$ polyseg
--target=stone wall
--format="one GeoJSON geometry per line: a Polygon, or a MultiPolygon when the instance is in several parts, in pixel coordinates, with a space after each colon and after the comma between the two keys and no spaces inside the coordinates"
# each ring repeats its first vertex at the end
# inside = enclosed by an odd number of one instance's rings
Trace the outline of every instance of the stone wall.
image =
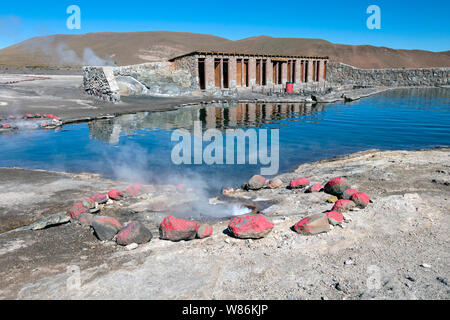
{"type": "Polygon", "coordinates": [[[120,95],[118,91],[118,86],[113,76],[112,67],[93,67],[89,66],[83,68],[83,87],[86,93],[97,97],[104,100],[112,102],[116,102],[120,100],[120,95]]]}
{"type": "Polygon", "coordinates": [[[349,84],[361,86],[389,86],[393,87],[408,86],[436,86],[449,85],[449,78],[450,68],[407,69],[359,69],[352,66],[340,63],[329,63],[327,67],[327,80],[330,82],[340,84],[349,84]]]}
{"type": "Polygon", "coordinates": [[[198,90],[196,77],[186,70],[176,70],[170,62],[155,62],[129,66],[119,67],[83,67],[84,74],[83,85],[85,92],[89,94],[108,101],[115,102],[119,101],[121,95],[149,95],[172,96],[189,95],[198,90]]]}

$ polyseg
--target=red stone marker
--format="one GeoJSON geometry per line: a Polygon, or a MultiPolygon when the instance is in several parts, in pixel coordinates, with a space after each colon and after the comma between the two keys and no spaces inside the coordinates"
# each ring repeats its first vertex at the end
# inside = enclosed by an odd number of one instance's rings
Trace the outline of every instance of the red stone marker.
{"type": "Polygon", "coordinates": [[[364,193],[357,193],[353,195],[351,199],[359,208],[364,208],[368,205],[370,201],[370,197],[364,193]]]}
{"type": "Polygon", "coordinates": [[[196,222],[184,219],[179,219],[172,216],[167,216],[161,223],[159,228],[160,238],[162,239],[174,241],[187,240],[191,240],[195,238],[199,227],[199,224],[196,222]]]}
{"type": "Polygon", "coordinates": [[[329,211],[331,212],[327,212],[326,214],[328,218],[329,223],[334,226],[342,223],[344,219],[344,217],[342,213],[335,211],[329,211]]]}
{"type": "Polygon", "coordinates": [[[197,238],[202,239],[211,236],[213,232],[213,226],[212,226],[205,224],[201,224],[198,229],[196,234],[197,238]]]}
{"type": "Polygon", "coordinates": [[[342,199],[349,200],[350,200],[353,195],[357,193],[358,193],[358,191],[354,189],[348,189],[344,191],[342,195],[342,199]]]}
{"type": "Polygon", "coordinates": [[[320,233],[329,231],[330,227],[327,215],[323,213],[315,214],[309,216],[302,219],[294,225],[294,230],[298,233],[308,235],[312,235],[320,233]]]}
{"type": "Polygon", "coordinates": [[[148,242],[152,239],[152,235],[150,231],[144,226],[138,222],[131,222],[124,228],[115,236],[117,244],[122,245],[128,245],[132,243],[142,244],[148,242]]]}
{"type": "Polygon", "coordinates": [[[69,209],[69,212],[68,212],[72,220],[73,219],[78,219],[84,214],[88,212],[88,209],[83,205],[84,204],[80,202],[75,204],[69,209]]]}
{"type": "Polygon", "coordinates": [[[275,178],[273,179],[272,179],[268,182],[267,187],[271,189],[275,189],[280,187],[283,183],[280,178],[275,178]]]}
{"type": "Polygon", "coordinates": [[[254,190],[258,190],[264,187],[264,185],[266,181],[265,177],[264,177],[260,175],[255,175],[253,176],[252,176],[247,185],[248,187],[248,189],[254,190]]]}
{"type": "Polygon", "coordinates": [[[273,228],[274,224],[268,221],[263,215],[256,214],[252,215],[239,217],[234,218],[229,222],[228,229],[232,235],[238,238],[246,239],[251,238],[256,239],[265,237],[273,228]]]}
{"type": "Polygon", "coordinates": [[[354,202],[350,200],[341,199],[336,202],[335,203],[332,209],[332,211],[336,211],[342,213],[351,209],[355,207],[355,203],[354,202]]]}
{"type": "Polygon", "coordinates": [[[125,194],[121,191],[116,189],[113,189],[108,192],[108,197],[113,200],[117,200],[115,201],[121,200],[124,195],[125,194]]]}
{"type": "Polygon", "coordinates": [[[107,202],[108,200],[108,198],[106,194],[103,194],[97,193],[92,196],[88,198],[98,203],[99,204],[103,204],[107,202]]]}
{"type": "Polygon", "coordinates": [[[290,182],[290,188],[302,188],[306,186],[310,183],[309,179],[303,177],[301,178],[295,179],[290,182]]]}
{"type": "Polygon", "coordinates": [[[333,195],[340,196],[344,191],[349,189],[350,185],[348,181],[345,177],[338,177],[332,179],[325,184],[324,188],[326,193],[332,194],[333,195]]]}
{"type": "Polygon", "coordinates": [[[324,186],[320,184],[314,184],[314,185],[310,187],[305,191],[306,193],[319,192],[323,190],[324,188],[324,186]]]}

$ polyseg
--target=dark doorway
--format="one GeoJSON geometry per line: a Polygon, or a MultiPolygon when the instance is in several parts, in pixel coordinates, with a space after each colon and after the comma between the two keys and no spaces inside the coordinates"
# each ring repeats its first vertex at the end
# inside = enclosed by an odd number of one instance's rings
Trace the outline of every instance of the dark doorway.
{"type": "Polygon", "coordinates": [[[304,77],[304,82],[308,82],[308,76],[309,70],[308,72],[309,66],[309,62],[307,61],[305,61],[304,75],[305,79],[304,77]]]}
{"type": "Polygon", "coordinates": [[[261,60],[257,59],[256,62],[256,85],[261,85],[261,60]]]}
{"type": "Polygon", "coordinates": [[[262,84],[264,87],[267,83],[266,74],[266,69],[267,61],[265,60],[263,60],[262,65],[262,84]]]}
{"type": "Polygon", "coordinates": [[[203,58],[199,58],[198,61],[198,65],[199,83],[199,87],[201,90],[205,90],[206,89],[205,82],[205,59],[203,58]]]}
{"type": "Polygon", "coordinates": [[[292,78],[291,80],[294,84],[296,80],[296,61],[294,60],[292,64],[292,78]]]}
{"type": "Polygon", "coordinates": [[[244,61],[244,83],[247,88],[249,85],[249,60],[247,59],[245,60],[244,61]]]}
{"type": "Polygon", "coordinates": [[[229,74],[228,69],[229,71],[229,66],[228,59],[224,59],[222,63],[223,64],[223,68],[222,72],[223,76],[223,87],[225,88],[229,88],[229,74]]]}

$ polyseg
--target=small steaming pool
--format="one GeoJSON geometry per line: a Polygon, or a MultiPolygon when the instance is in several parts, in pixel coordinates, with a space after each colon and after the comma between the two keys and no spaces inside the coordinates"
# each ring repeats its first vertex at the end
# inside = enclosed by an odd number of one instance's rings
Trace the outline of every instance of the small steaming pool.
{"type": "Polygon", "coordinates": [[[373,148],[385,150],[426,148],[441,145],[450,145],[450,89],[440,88],[426,89],[402,89],[391,91],[350,103],[336,103],[325,105],[291,104],[244,104],[193,106],[172,111],[124,115],[117,118],[64,126],[60,131],[28,131],[0,135],[0,166],[14,166],[32,169],[101,173],[110,178],[147,182],[163,181],[168,183],[187,182],[196,183],[215,195],[222,187],[239,185],[251,176],[260,172],[261,164],[210,165],[202,164],[173,164],[171,156],[172,150],[179,142],[170,140],[175,129],[183,129],[193,133],[195,121],[201,121],[203,132],[209,129],[216,129],[224,135],[227,128],[253,129],[258,133],[264,129],[279,129],[279,172],[291,171],[297,164],[373,148]]]}

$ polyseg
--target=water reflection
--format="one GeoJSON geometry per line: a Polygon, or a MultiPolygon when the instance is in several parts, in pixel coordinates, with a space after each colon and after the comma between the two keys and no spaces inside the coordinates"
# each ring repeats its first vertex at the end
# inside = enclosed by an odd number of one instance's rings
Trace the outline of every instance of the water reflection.
{"type": "Polygon", "coordinates": [[[325,105],[301,104],[266,104],[244,103],[236,103],[234,104],[217,104],[205,106],[200,105],[196,106],[184,107],[173,111],[157,112],[147,112],[125,115],[110,119],[93,121],[88,124],[89,128],[89,134],[91,138],[112,144],[118,144],[121,135],[130,135],[137,134],[139,130],[151,131],[152,130],[173,130],[181,128],[193,131],[194,121],[201,121],[204,129],[215,128],[221,130],[229,128],[247,128],[252,127],[269,128],[275,125],[281,129],[282,121],[300,121],[313,123],[319,121],[325,114],[325,105]]]}

